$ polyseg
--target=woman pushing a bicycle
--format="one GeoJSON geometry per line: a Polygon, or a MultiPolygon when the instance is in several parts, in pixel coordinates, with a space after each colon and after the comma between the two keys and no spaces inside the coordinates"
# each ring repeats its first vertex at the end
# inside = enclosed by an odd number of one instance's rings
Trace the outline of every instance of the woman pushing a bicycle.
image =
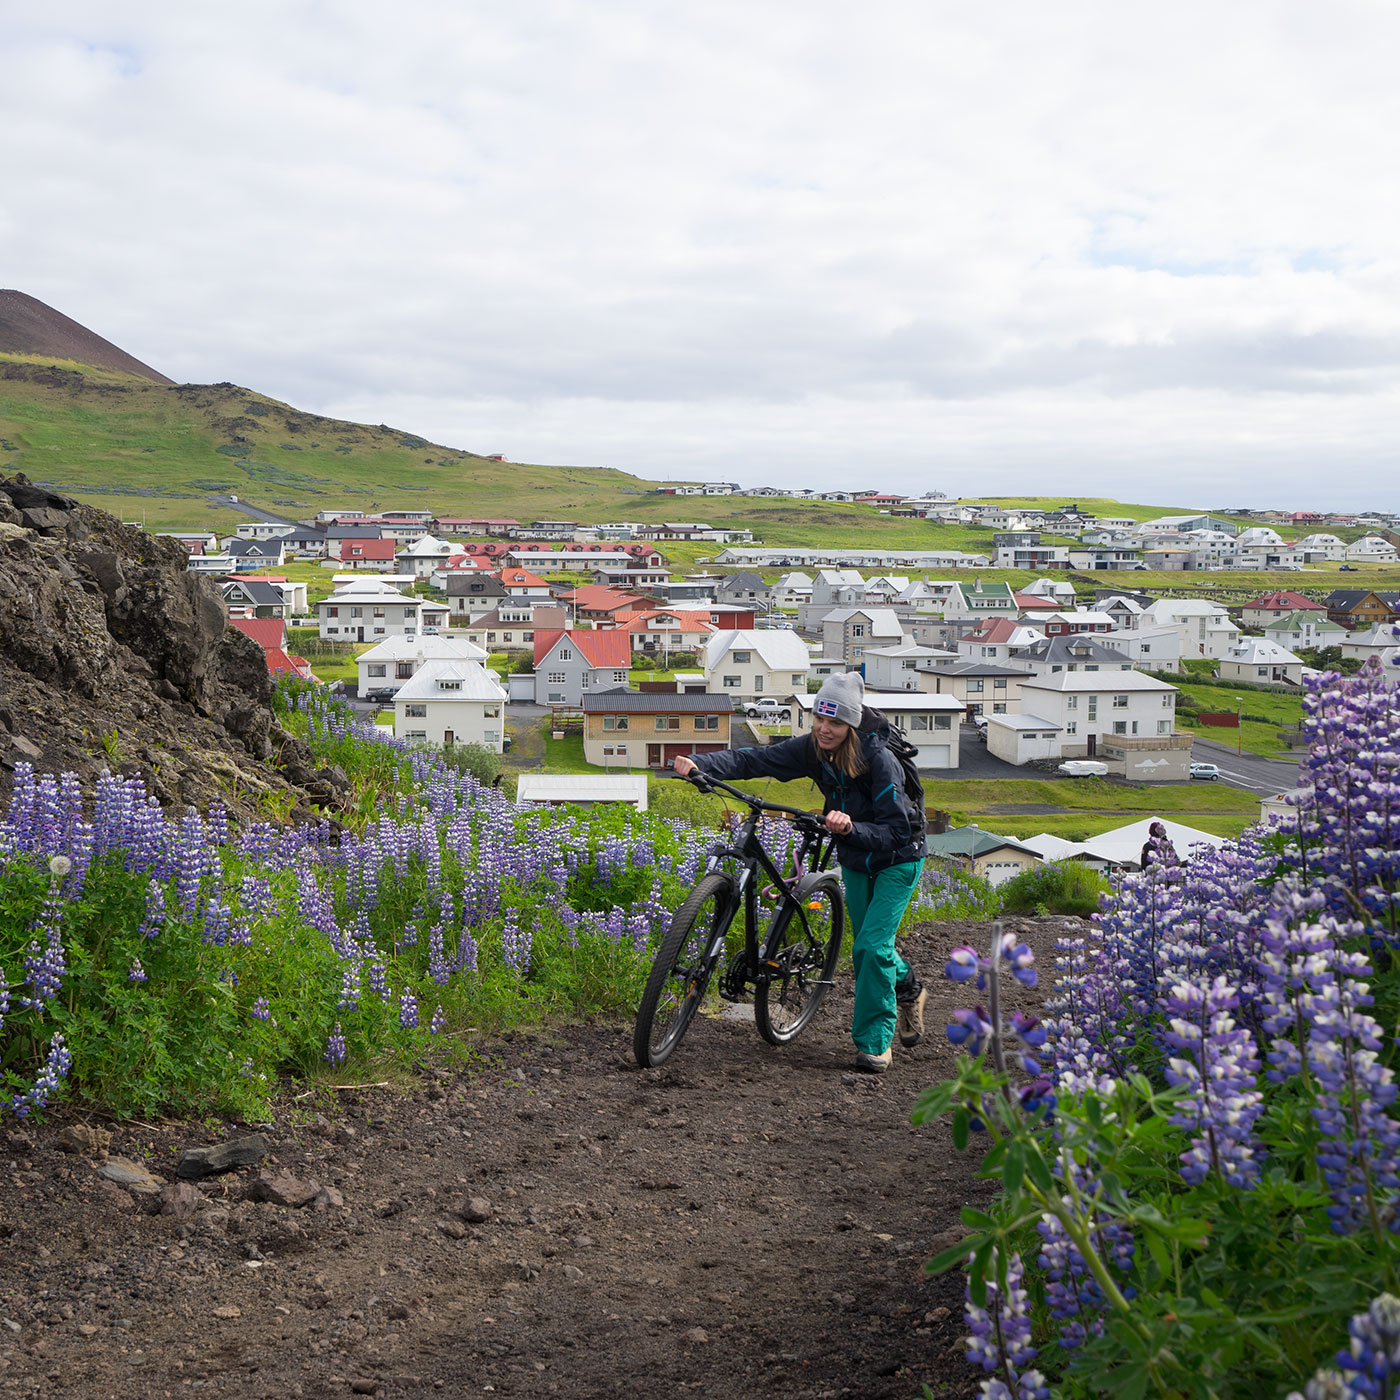
{"type": "Polygon", "coordinates": [[[886,745],[890,734],[887,722],[872,722],[863,705],[864,681],[857,672],[828,677],[815,699],[812,733],[769,746],[676,757],[672,766],[682,778],[696,772],[718,779],[771,777],[784,781],[806,778],[814,782],[825,796],[825,825],[835,838],[853,936],[855,995],[852,1030],[859,1070],[880,1074],[890,1065],[896,1028],[902,1045],[912,1047],[921,1040],[926,990],[895,947],[896,935],[916,888],[926,850],[923,812],[905,798],[902,766],[886,745]]]}

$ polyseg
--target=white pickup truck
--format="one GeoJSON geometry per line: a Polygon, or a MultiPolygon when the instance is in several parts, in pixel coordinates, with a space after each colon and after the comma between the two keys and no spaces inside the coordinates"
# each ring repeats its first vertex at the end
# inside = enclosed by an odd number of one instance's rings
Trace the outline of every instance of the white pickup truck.
{"type": "Polygon", "coordinates": [[[747,718],[770,722],[787,721],[791,714],[788,706],[771,697],[767,697],[744,703],[743,713],[747,718]]]}
{"type": "Polygon", "coordinates": [[[1083,759],[1065,761],[1059,765],[1058,771],[1066,776],[1077,777],[1106,776],[1109,770],[1106,764],[1098,761],[1083,759]]]}

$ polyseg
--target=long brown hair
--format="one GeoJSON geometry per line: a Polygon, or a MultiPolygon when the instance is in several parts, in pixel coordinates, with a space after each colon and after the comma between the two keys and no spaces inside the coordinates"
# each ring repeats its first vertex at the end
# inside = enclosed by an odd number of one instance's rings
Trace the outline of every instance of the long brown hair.
{"type": "Polygon", "coordinates": [[[816,742],[815,735],[811,736],[813,748],[819,760],[824,761],[850,779],[856,778],[867,770],[868,765],[865,759],[859,732],[855,727],[848,726],[846,734],[836,748],[829,754],[824,753],[816,742]]]}

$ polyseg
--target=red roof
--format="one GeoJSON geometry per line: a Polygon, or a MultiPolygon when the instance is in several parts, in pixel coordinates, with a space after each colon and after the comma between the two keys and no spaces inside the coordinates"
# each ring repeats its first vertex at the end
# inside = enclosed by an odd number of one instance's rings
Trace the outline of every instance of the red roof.
{"type": "Polygon", "coordinates": [[[1243,605],[1247,609],[1270,609],[1294,611],[1326,611],[1324,606],[1290,590],[1278,590],[1265,594],[1243,605]]]}
{"type": "Polygon", "coordinates": [[[501,570],[498,576],[503,584],[509,587],[547,587],[543,579],[527,570],[519,567],[509,567],[501,570]]]}
{"type": "Polygon", "coordinates": [[[241,631],[265,650],[281,650],[285,644],[285,625],[282,619],[274,618],[263,619],[253,618],[229,618],[228,625],[241,631]]]}
{"type": "Polygon", "coordinates": [[[576,608],[588,611],[607,611],[615,613],[622,611],[639,611],[645,607],[645,599],[624,590],[608,585],[586,585],[562,596],[574,604],[576,608]]]}
{"type": "Polygon", "coordinates": [[[1003,644],[1009,642],[1016,631],[1025,625],[1015,619],[1004,617],[988,617],[980,620],[977,626],[960,638],[961,641],[985,644],[1003,644]]]}
{"type": "Polygon", "coordinates": [[[391,561],[395,558],[396,543],[390,539],[343,540],[340,557],[342,560],[351,559],[359,559],[379,561],[391,561]]]}
{"type": "Polygon", "coordinates": [[[631,639],[625,630],[617,629],[595,630],[551,630],[536,631],[534,639],[534,663],[537,668],[562,637],[566,638],[592,666],[623,669],[631,666],[631,639]]]}
{"type": "Polygon", "coordinates": [[[1013,596],[1014,603],[1023,610],[1036,609],[1062,611],[1066,605],[1058,600],[1041,595],[1015,592],[1013,596]]]}
{"type": "Polygon", "coordinates": [[[638,611],[616,617],[617,625],[631,632],[658,630],[672,630],[713,632],[719,630],[710,621],[709,612],[668,610],[658,610],[638,611]],[[659,628],[655,620],[659,617],[674,617],[676,621],[659,628]]]}

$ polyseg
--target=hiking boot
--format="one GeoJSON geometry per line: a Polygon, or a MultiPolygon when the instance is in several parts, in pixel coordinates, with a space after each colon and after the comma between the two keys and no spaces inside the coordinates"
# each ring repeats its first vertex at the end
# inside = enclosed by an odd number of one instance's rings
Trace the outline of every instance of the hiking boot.
{"type": "Polygon", "coordinates": [[[889,1068],[892,1062],[892,1048],[888,1048],[882,1054],[876,1055],[863,1052],[858,1053],[856,1059],[856,1069],[861,1072],[876,1074],[882,1074],[889,1068]]]}
{"type": "Polygon", "coordinates": [[[921,985],[914,999],[897,1003],[897,1025],[900,1044],[906,1048],[912,1048],[918,1045],[922,1038],[924,1026],[924,1008],[928,992],[921,985]]]}

